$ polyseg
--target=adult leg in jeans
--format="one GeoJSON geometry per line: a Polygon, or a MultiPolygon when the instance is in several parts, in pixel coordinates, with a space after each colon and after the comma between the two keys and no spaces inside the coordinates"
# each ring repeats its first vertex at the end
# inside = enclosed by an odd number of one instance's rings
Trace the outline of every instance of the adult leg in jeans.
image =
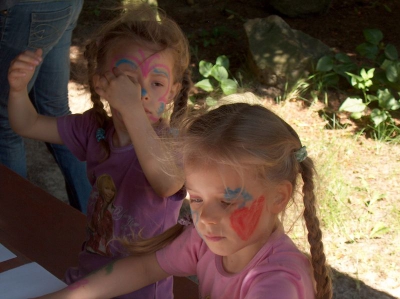
{"type": "MultiPolygon", "coordinates": [[[[24,2],[14,6],[9,11],[8,18],[12,21],[6,22],[7,27],[13,24],[12,20],[25,20],[29,21],[29,32],[26,36],[24,48],[19,50],[17,54],[27,49],[43,48],[43,62],[37,70],[29,86],[31,99],[39,114],[54,116],[62,116],[70,113],[68,103],[68,86],[70,66],[69,54],[72,32],[76,24],[83,1],[72,0],[74,1],[41,1],[24,2]]],[[[78,161],[65,146],[50,144],[46,144],[60,168],[64,176],[70,204],[86,213],[87,203],[91,188],[86,176],[86,170],[85,163],[78,161]]],[[[5,160],[0,149],[1,162],[13,169],[13,165],[8,161],[19,160],[8,151],[5,160]]],[[[16,171],[26,176],[26,161],[23,165],[17,165],[16,171]]],[[[17,144],[18,148],[23,147],[22,140],[17,144]]],[[[24,150],[20,148],[19,155],[24,150]]],[[[3,125],[0,130],[3,132],[3,125]]],[[[1,115],[2,120],[3,124],[3,115],[1,115]]]]}

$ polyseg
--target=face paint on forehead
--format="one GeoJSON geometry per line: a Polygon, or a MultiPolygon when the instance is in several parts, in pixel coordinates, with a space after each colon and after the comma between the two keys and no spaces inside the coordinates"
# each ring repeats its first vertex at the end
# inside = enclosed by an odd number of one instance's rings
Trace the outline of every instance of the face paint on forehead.
{"type": "Polygon", "coordinates": [[[261,215],[265,200],[264,196],[260,196],[257,200],[253,201],[250,207],[246,207],[240,208],[236,210],[231,214],[230,218],[231,226],[235,231],[241,239],[245,241],[248,240],[253,233],[257,226],[261,215]]]}
{"type": "Polygon", "coordinates": [[[137,64],[130,60],[126,58],[123,58],[115,62],[115,67],[117,67],[122,64],[126,64],[130,65],[133,69],[138,69],[137,64]]]}
{"type": "MultiPolygon", "coordinates": [[[[169,74],[165,71],[161,70],[157,68],[154,68],[154,73],[159,74],[161,74],[165,76],[169,79],[169,74]]],[[[167,67],[164,68],[168,69],[167,67]]]]}
{"type": "Polygon", "coordinates": [[[253,199],[252,195],[248,193],[245,189],[241,188],[237,188],[233,190],[228,187],[225,190],[224,198],[229,201],[232,200],[240,200],[242,201],[239,206],[239,208],[241,208],[245,206],[248,201],[252,201],[253,199]]]}
{"type": "Polygon", "coordinates": [[[144,77],[147,77],[149,73],[153,70],[157,73],[162,73],[169,79],[169,69],[166,65],[158,63],[157,65],[153,66],[152,63],[154,59],[160,58],[160,54],[155,54],[150,56],[146,58],[146,56],[143,50],[138,50],[140,57],[135,56],[131,55],[121,55],[114,58],[111,63],[111,68],[118,66],[125,63],[131,65],[135,69],[140,68],[144,77]],[[166,71],[159,70],[157,67],[166,69],[166,71]]]}
{"type": "Polygon", "coordinates": [[[166,76],[169,80],[170,75],[169,77],[170,70],[167,66],[167,65],[160,63],[155,64],[157,65],[152,65],[152,63],[155,59],[159,59],[160,55],[159,54],[155,54],[150,56],[146,58],[145,54],[144,54],[143,50],[139,50],[139,54],[141,55],[142,59],[141,58],[140,68],[144,77],[147,77],[150,72],[152,71],[156,73],[157,74],[162,74],[166,76]],[[161,70],[161,68],[165,68],[165,71],[161,70]]]}
{"type": "Polygon", "coordinates": [[[132,67],[132,69],[137,70],[140,63],[140,62],[135,56],[120,56],[113,58],[111,62],[110,69],[111,70],[115,67],[117,67],[123,64],[127,64],[132,67]]]}

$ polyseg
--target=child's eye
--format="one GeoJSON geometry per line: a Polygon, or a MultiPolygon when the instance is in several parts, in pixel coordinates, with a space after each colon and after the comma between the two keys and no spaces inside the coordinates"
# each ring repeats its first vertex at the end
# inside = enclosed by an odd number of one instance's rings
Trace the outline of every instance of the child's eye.
{"type": "Polygon", "coordinates": [[[221,200],[221,204],[226,207],[229,207],[234,205],[235,203],[236,202],[232,201],[221,200]]]}
{"type": "Polygon", "coordinates": [[[197,204],[202,203],[202,199],[198,198],[190,198],[190,203],[193,204],[197,204]]]}
{"type": "Polygon", "coordinates": [[[162,87],[165,85],[163,83],[159,82],[154,82],[153,85],[157,87],[162,87]]]}

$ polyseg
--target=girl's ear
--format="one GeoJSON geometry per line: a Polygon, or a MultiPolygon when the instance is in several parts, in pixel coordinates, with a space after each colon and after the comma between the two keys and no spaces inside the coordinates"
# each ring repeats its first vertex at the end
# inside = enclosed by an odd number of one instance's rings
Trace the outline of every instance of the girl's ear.
{"type": "Polygon", "coordinates": [[[292,184],[288,181],[284,181],[275,186],[276,189],[274,198],[271,200],[273,201],[271,207],[270,206],[270,211],[275,214],[278,214],[284,210],[290,199],[292,195],[293,188],[292,184]]]}
{"type": "Polygon", "coordinates": [[[168,98],[168,103],[172,103],[170,102],[173,101],[177,94],[180,92],[181,88],[181,83],[178,82],[174,84],[171,87],[170,92],[168,98]]]}

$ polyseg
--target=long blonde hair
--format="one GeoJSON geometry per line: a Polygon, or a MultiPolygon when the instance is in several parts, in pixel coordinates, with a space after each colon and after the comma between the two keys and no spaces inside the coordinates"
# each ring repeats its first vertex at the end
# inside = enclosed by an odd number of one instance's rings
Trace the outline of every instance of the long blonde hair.
{"type": "MultiPolygon", "coordinates": [[[[316,211],[316,200],[313,179],[315,171],[313,161],[308,156],[300,163],[296,158],[296,153],[302,146],[299,137],[292,127],[273,112],[260,105],[253,105],[246,103],[236,103],[223,105],[201,116],[185,120],[180,148],[184,164],[190,163],[192,165],[223,164],[232,166],[239,170],[245,167],[255,169],[262,180],[275,182],[290,181],[295,191],[299,175],[303,182],[302,192],[303,194],[304,210],[303,214],[308,232],[308,239],[310,246],[311,259],[317,288],[316,298],[332,298],[332,287],[323,247],[321,230],[316,211]],[[245,165],[242,161],[248,161],[245,165]]],[[[133,254],[141,254],[156,251],[165,246],[182,232],[182,227],[178,224],[169,230],[158,236],[143,242],[134,242],[130,248],[133,254]]]]}

